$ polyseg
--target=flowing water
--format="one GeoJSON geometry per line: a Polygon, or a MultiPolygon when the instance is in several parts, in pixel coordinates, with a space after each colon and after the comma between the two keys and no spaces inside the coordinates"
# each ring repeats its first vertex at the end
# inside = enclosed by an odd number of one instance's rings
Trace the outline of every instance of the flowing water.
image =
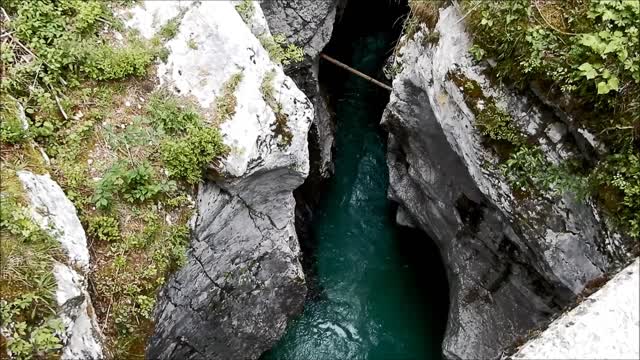
{"type": "MultiPolygon", "coordinates": [[[[355,76],[343,76],[340,86],[332,88],[337,127],[336,140],[335,174],[323,195],[313,223],[315,269],[313,279],[320,294],[308,302],[302,315],[291,323],[284,338],[262,358],[270,360],[333,360],[350,359],[387,360],[440,359],[440,344],[446,318],[446,279],[436,249],[426,236],[418,232],[399,229],[394,223],[390,203],[387,199],[388,175],[385,159],[386,136],[379,126],[382,111],[389,98],[389,92],[355,76]]],[[[354,37],[348,46],[350,50],[341,54],[344,60],[357,69],[370,74],[378,73],[388,53],[392,38],[389,32],[377,32],[354,37]]]]}

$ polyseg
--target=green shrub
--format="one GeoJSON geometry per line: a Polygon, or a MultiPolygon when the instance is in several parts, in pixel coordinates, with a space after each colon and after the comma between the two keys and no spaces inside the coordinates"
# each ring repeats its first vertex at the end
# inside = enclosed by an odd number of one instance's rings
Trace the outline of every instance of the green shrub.
{"type": "Polygon", "coordinates": [[[490,102],[480,111],[478,113],[476,117],[476,126],[479,128],[482,135],[486,136],[495,141],[504,142],[515,145],[520,145],[524,143],[525,138],[513,121],[510,115],[498,107],[494,102],[490,102]]]}
{"type": "Polygon", "coordinates": [[[176,134],[186,131],[190,126],[194,126],[200,123],[200,116],[192,107],[181,105],[176,97],[164,90],[154,92],[151,97],[148,104],[147,109],[152,122],[155,126],[165,131],[170,134],[176,134]]]}
{"type": "Polygon", "coordinates": [[[625,152],[618,154],[614,154],[600,164],[592,177],[597,189],[595,193],[598,198],[604,203],[606,209],[615,215],[622,225],[629,229],[631,235],[635,237],[640,237],[640,155],[631,148],[625,152]]]}
{"type": "Polygon", "coordinates": [[[89,219],[89,226],[88,231],[89,235],[100,241],[109,242],[118,242],[121,238],[119,227],[119,223],[117,219],[109,216],[97,216],[89,219]]]}
{"type": "Polygon", "coordinates": [[[259,37],[260,42],[268,53],[272,61],[279,64],[288,65],[292,63],[296,63],[302,61],[304,58],[304,51],[299,47],[293,44],[288,44],[285,36],[280,34],[272,37],[264,35],[259,37]]]}
{"type": "Polygon", "coordinates": [[[255,6],[254,8],[253,0],[242,0],[242,2],[236,5],[235,4],[235,8],[238,13],[244,21],[245,23],[249,24],[253,15],[255,11],[255,6]]]}
{"type": "Polygon", "coordinates": [[[212,164],[216,157],[223,155],[226,151],[226,147],[223,142],[222,137],[218,129],[204,126],[190,126],[185,136],[181,138],[168,140],[163,143],[161,147],[161,152],[162,158],[168,169],[170,176],[180,179],[184,179],[188,184],[196,184],[202,179],[203,171],[206,165],[212,164]]]}
{"type": "Polygon", "coordinates": [[[98,208],[103,209],[107,209],[111,207],[116,196],[118,196],[130,203],[141,203],[154,198],[163,193],[169,193],[175,190],[176,186],[175,182],[160,180],[152,166],[147,162],[134,166],[129,165],[123,161],[119,161],[110,168],[105,175],[98,183],[94,193],[93,200],[98,208]]]}
{"type": "Polygon", "coordinates": [[[523,87],[533,81],[551,98],[565,96],[565,100],[557,104],[577,122],[574,127],[583,127],[598,135],[610,153],[601,158],[596,166],[586,175],[593,187],[593,194],[633,235],[638,236],[638,216],[640,205],[635,199],[635,189],[640,187],[638,178],[628,171],[637,167],[634,162],[640,149],[637,139],[640,126],[640,38],[638,25],[640,21],[640,3],[636,1],[614,0],[602,0],[559,2],[536,2],[525,0],[498,1],[466,0],[463,8],[470,13],[466,19],[474,39],[473,55],[478,59],[492,58],[497,62],[492,72],[498,79],[507,80],[523,87]]]}

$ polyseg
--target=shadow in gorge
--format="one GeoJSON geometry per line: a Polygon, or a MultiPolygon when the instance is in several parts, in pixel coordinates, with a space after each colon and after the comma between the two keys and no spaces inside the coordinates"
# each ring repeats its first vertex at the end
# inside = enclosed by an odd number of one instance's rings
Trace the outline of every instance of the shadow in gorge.
{"type": "MultiPolygon", "coordinates": [[[[390,92],[325,62],[320,62],[320,82],[329,97],[329,104],[336,117],[335,175],[323,185],[320,196],[317,188],[301,188],[297,196],[307,194],[318,198],[313,220],[299,237],[305,258],[305,270],[314,296],[310,296],[300,317],[291,322],[284,337],[263,359],[276,360],[416,360],[441,358],[441,343],[446,323],[448,291],[445,272],[435,245],[423,232],[395,225],[395,206],[385,197],[389,186],[386,162],[386,134],[378,125],[390,92]]],[[[393,0],[385,1],[350,0],[334,29],[332,39],[325,49],[325,53],[371,76],[382,79],[382,66],[391,53],[401,30],[402,18],[408,11],[406,3],[393,0]]]]}

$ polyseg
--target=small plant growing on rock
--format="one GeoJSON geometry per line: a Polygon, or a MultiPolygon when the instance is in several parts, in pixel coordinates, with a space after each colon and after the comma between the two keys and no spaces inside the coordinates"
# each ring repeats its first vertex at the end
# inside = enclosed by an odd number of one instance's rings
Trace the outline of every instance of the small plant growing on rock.
{"type": "Polygon", "coordinates": [[[265,74],[260,89],[264,99],[267,104],[272,110],[276,118],[276,122],[274,131],[275,135],[280,137],[278,146],[281,148],[285,148],[291,144],[293,137],[293,135],[288,125],[288,115],[283,111],[282,106],[279,101],[275,98],[274,94],[273,81],[276,74],[275,70],[272,70],[265,74]]]}
{"type": "Polygon", "coordinates": [[[198,46],[196,40],[194,38],[190,38],[187,42],[187,46],[191,49],[196,50],[198,49],[198,46]]]}
{"type": "Polygon", "coordinates": [[[164,25],[163,25],[159,31],[159,34],[162,39],[166,41],[172,39],[177,35],[180,23],[180,16],[178,16],[170,20],[164,25]]]}
{"type": "Polygon", "coordinates": [[[259,37],[260,42],[268,53],[271,60],[279,64],[286,65],[302,61],[304,58],[304,51],[299,47],[293,44],[288,44],[285,36],[279,34],[272,37],[266,36],[264,35],[259,37]]]}
{"type": "Polygon", "coordinates": [[[115,242],[120,241],[121,237],[119,229],[119,223],[117,219],[109,216],[100,216],[89,219],[89,227],[88,229],[89,235],[95,238],[100,241],[109,242],[115,242]]]}
{"type": "Polygon", "coordinates": [[[238,72],[230,77],[230,79],[223,84],[222,93],[216,100],[215,105],[216,112],[214,121],[215,125],[231,118],[235,115],[235,109],[237,105],[237,101],[235,93],[242,80],[243,76],[242,72],[238,72]]]}
{"type": "Polygon", "coordinates": [[[188,184],[197,184],[202,178],[205,165],[212,164],[216,157],[223,155],[226,151],[226,147],[222,141],[222,137],[218,129],[201,125],[199,126],[192,126],[187,129],[186,135],[180,138],[168,140],[161,145],[161,155],[171,177],[185,180],[188,184]]]}
{"type": "Polygon", "coordinates": [[[236,5],[235,8],[238,13],[244,21],[245,23],[249,24],[253,15],[255,11],[255,6],[254,8],[253,0],[242,0],[242,2],[236,5]]]}

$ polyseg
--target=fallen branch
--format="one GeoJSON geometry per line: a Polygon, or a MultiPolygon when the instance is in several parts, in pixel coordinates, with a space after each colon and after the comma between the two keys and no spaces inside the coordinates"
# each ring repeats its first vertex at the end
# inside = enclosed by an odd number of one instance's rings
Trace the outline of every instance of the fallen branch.
{"type": "Polygon", "coordinates": [[[599,132],[598,136],[599,135],[612,130],[632,130],[635,128],[632,126],[616,126],[612,127],[606,128],[600,132],[599,132]]]}
{"type": "Polygon", "coordinates": [[[320,57],[346,70],[385,89],[391,91],[392,91],[392,87],[377,80],[339,61],[332,58],[325,54],[321,53],[320,57]]]}
{"type": "Polygon", "coordinates": [[[57,105],[62,115],[65,120],[68,120],[68,117],[62,106],[59,98],[52,88],[52,92],[57,105]]]}

